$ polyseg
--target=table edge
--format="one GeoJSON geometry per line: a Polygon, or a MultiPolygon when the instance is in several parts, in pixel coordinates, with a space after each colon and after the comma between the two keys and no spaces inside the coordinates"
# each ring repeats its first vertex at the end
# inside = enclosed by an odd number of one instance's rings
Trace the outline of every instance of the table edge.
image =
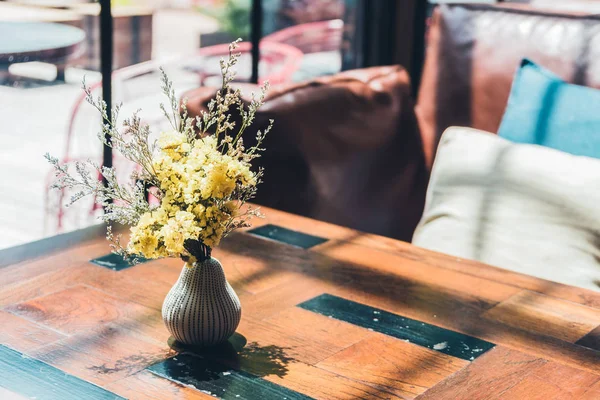
{"type": "Polygon", "coordinates": [[[106,225],[102,223],[73,231],[60,234],[0,250],[0,269],[6,267],[36,258],[48,255],[52,253],[67,249],[72,246],[86,241],[104,236],[106,231],[106,225]]]}

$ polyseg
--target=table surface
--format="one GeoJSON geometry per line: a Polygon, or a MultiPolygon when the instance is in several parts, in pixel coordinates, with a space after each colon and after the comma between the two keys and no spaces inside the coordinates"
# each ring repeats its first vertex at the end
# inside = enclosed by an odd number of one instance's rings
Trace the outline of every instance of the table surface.
{"type": "Polygon", "coordinates": [[[73,56],[79,49],[85,38],[85,32],[81,29],[68,25],[44,22],[16,22],[0,21],[0,63],[6,63],[36,61],[51,61],[62,60],[73,56]]]}
{"type": "Polygon", "coordinates": [[[254,221],[258,231],[234,233],[212,254],[222,261],[227,277],[242,301],[243,315],[237,334],[218,350],[200,351],[179,348],[170,341],[160,315],[162,301],[182,270],[181,260],[157,260],[122,269],[103,257],[93,265],[89,260],[108,254],[108,247],[103,238],[92,238],[45,256],[0,268],[0,353],[0,393],[41,398],[223,399],[352,399],[356,398],[483,399],[600,399],[600,294],[420,249],[409,244],[264,208],[267,219],[254,221]]]}

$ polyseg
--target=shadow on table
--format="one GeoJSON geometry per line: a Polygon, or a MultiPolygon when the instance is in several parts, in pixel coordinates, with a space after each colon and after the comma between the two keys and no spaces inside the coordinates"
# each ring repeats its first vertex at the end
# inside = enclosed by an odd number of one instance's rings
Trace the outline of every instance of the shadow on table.
{"type": "MultiPolygon", "coordinates": [[[[519,348],[530,347],[540,349],[539,358],[553,358],[550,354],[569,355],[589,366],[600,362],[600,353],[580,347],[551,336],[532,332],[485,317],[484,313],[509,297],[512,288],[509,284],[480,279],[473,275],[442,268],[442,259],[417,252],[407,252],[405,248],[391,249],[375,249],[374,255],[381,254],[381,262],[401,261],[419,261],[425,267],[438,267],[440,273],[448,272],[472,280],[474,285],[488,285],[487,290],[463,291],[464,282],[445,282],[440,279],[427,279],[426,272],[401,274],[401,265],[398,265],[398,274],[346,259],[338,259],[322,252],[299,249],[276,242],[241,233],[234,233],[223,245],[220,251],[252,257],[260,261],[262,268],[250,274],[243,275],[229,281],[233,286],[242,289],[249,284],[272,278],[282,272],[291,272],[307,276],[332,286],[332,291],[343,297],[345,293],[358,293],[363,298],[373,298],[372,305],[395,310],[399,314],[496,343],[519,348]],[[390,253],[396,255],[395,259],[389,257],[390,253]]],[[[402,367],[402,380],[409,378],[417,385],[421,385],[419,374],[429,369],[437,355],[432,352],[430,357],[412,361],[410,368],[402,367]]],[[[329,241],[318,247],[323,251],[330,251],[354,241],[364,235],[357,232],[355,237],[329,241]]],[[[527,310],[514,310],[514,320],[530,318],[527,310]]],[[[561,285],[547,281],[548,293],[561,285]]],[[[390,375],[389,390],[393,390],[394,380],[390,375]]],[[[360,250],[360,245],[356,245],[354,251],[360,250]]],[[[522,289],[514,287],[516,293],[522,289]]],[[[356,368],[367,368],[363,365],[356,368]]],[[[429,385],[424,381],[423,386],[429,385]]]]}
{"type": "Polygon", "coordinates": [[[288,370],[288,364],[295,361],[294,358],[287,356],[286,351],[288,348],[272,345],[266,346],[260,346],[257,342],[252,342],[240,353],[233,366],[236,369],[244,370],[258,376],[262,377],[270,375],[275,375],[281,378],[287,374],[288,370]]]}
{"type": "Polygon", "coordinates": [[[261,346],[255,342],[247,343],[246,337],[236,332],[227,342],[216,346],[205,348],[200,348],[181,344],[172,337],[169,338],[168,343],[171,348],[181,354],[188,353],[199,356],[208,361],[208,366],[201,366],[207,368],[207,379],[210,378],[211,370],[218,376],[222,372],[221,369],[243,370],[257,376],[262,377],[270,375],[275,375],[281,378],[287,374],[288,370],[287,364],[296,360],[286,354],[287,348],[273,345],[265,346],[261,346]]]}

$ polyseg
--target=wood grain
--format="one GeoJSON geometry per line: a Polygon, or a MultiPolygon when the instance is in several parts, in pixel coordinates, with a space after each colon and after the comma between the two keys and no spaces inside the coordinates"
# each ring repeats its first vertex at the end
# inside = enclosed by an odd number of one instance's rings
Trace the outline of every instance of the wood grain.
{"type": "MultiPolygon", "coordinates": [[[[513,286],[502,284],[461,273],[408,260],[397,255],[386,252],[374,251],[365,252],[363,247],[356,244],[329,242],[313,250],[332,260],[344,264],[348,269],[354,268],[369,272],[376,277],[378,272],[384,278],[394,279],[403,278],[404,280],[426,285],[441,292],[448,292],[458,296],[476,298],[480,301],[482,307],[487,307],[482,301],[487,301],[490,307],[518,292],[513,286]]],[[[381,284],[389,283],[382,279],[381,284]]]]}
{"type": "Polygon", "coordinates": [[[232,235],[225,245],[213,252],[216,259],[227,260],[223,265],[229,280],[234,289],[242,286],[245,291],[255,294],[264,292],[284,283],[289,282],[298,277],[298,273],[302,272],[308,261],[301,261],[306,258],[310,259],[310,254],[305,250],[250,235],[237,233],[232,235]],[[260,256],[257,257],[256,248],[260,248],[260,256]]]}
{"type": "Polygon", "coordinates": [[[323,369],[301,363],[294,362],[287,365],[287,372],[284,376],[279,376],[275,374],[266,376],[263,378],[272,382],[289,388],[317,399],[340,400],[369,399],[391,399],[402,398],[395,394],[392,390],[382,386],[376,387],[371,386],[360,380],[356,379],[348,378],[342,375],[333,373],[323,369]]]}
{"type": "Polygon", "coordinates": [[[599,398],[600,398],[600,382],[597,382],[589,388],[582,396],[580,400],[595,400],[599,398]]]}
{"type": "Polygon", "coordinates": [[[25,355],[7,347],[0,345],[0,377],[2,377],[1,385],[12,392],[34,399],[40,398],[53,399],[78,399],[121,400],[125,399],[98,386],[92,384],[73,375],[69,375],[39,360],[25,356],[25,355]]]}
{"type": "MultiPolygon", "coordinates": [[[[327,341],[323,340],[323,334],[322,330],[342,333],[338,321],[323,321],[323,326],[319,329],[313,329],[305,328],[299,331],[289,329],[289,322],[287,326],[281,326],[270,323],[259,321],[254,321],[248,318],[243,318],[237,331],[239,333],[245,337],[256,347],[257,351],[264,351],[264,349],[275,351],[284,358],[290,361],[297,361],[312,365],[335,353],[341,349],[341,345],[334,346],[330,344],[336,339],[330,338],[327,341]]],[[[348,328],[348,334],[352,335],[353,330],[348,328]]],[[[348,341],[354,341],[351,335],[348,341]]],[[[356,337],[360,337],[360,334],[355,333],[356,337]]]]}
{"type": "Polygon", "coordinates": [[[111,252],[107,241],[96,240],[83,243],[72,249],[63,250],[49,255],[48,256],[30,260],[17,264],[5,267],[1,269],[3,286],[9,287],[15,283],[21,283],[29,279],[34,278],[46,273],[71,268],[80,265],[87,264],[91,258],[111,252]]]}
{"type": "MultiPolygon", "coordinates": [[[[453,399],[458,398],[600,398],[600,351],[597,345],[600,309],[600,294],[551,282],[424,250],[397,241],[263,208],[268,218],[256,221],[256,226],[269,223],[331,240],[307,250],[241,233],[232,234],[213,254],[221,260],[227,276],[242,301],[243,317],[238,331],[249,343],[238,353],[218,355],[220,362],[316,399],[401,398],[453,399]],[[325,293],[494,343],[498,346],[471,363],[357,326],[301,309],[297,305],[325,293]]],[[[165,294],[178,278],[183,264],[181,260],[157,260],[120,271],[113,271],[90,264],[88,260],[109,252],[103,236],[66,250],[0,269],[0,338],[3,343],[33,356],[81,379],[96,383],[126,398],[166,398],[199,399],[208,397],[194,389],[178,385],[144,371],[147,367],[176,353],[166,345],[169,336],[159,313],[165,294]]]]}
{"type": "Polygon", "coordinates": [[[600,309],[600,292],[591,291],[545,280],[531,276],[483,264],[479,262],[460,258],[417,247],[408,243],[377,235],[358,231],[321,221],[316,221],[305,217],[292,215],[278,210],[262,207],[268,218],[255,221],[253,226],[258,226],[269,223],[291,226],[296,230],[309,234],[317,232],[320,236],[343,242],[349,242],[360,246],[383,251],[398,255],[405,259],[416,261],[420,263],[452,270],[493,281],[549,295],[566,300],[600,309]]]}
{"type": "Polygon", "coordinates": [[[26,353],[30,352],[42,346],[53,343],[66,337],[65,335],[53,330],[39,325],[33,322],[24,320],[14,315],[4,311],[0,311],[0,325],[2,328],[0,331],[0,343],[6,345],[11,348],[26,353]]]}
{"type": "Polygon", "coordinates": [[[317,399],[337,400],[366,399],[390,399],[401,398],[385,387],[373,387],[359,380],[350,378],[292,359],[287,355],[286,350],[273,346],[261,346],[256,343],[251,343],[234,358],[217,357],[219,361],[235,369],[240,369],[259,376],[264,379],[317,399]]]}
{"type": "Polygon", "coordinates": [[[419,396],[418,400],[448,400],[461,399],[480,400],[489,399],[492,394],[504,392],[515,385],[547,362],[543,359],[498,346],[479,358],[470,365],[419,396]]]}
{"type": "Polygon", "coordinates": [[[106,385],[107,389],[124,397],[131,400],[163,400],[167,399],[178,400],[201,400],[214,399],[214,397],[196,390],[157,376],[147,371],[141,371],[114,382],[106,385]]]}
{"type": "Polygon", "coordinates": [[[161,346],[149,340],[143,340],[132,335],[128,329],[121,326],[105,325],[97,329],[76,335],[33,351],[30,355],[56,367],[68,373],[102,386],[128,376],[144,369],[149,365],[162,360],[172,354],[171,349],[165,344],[161,346]]]}
{"type": "Polygon", "coordinates": [[[523,291],[498,305],[484,314],[485,318],[493,319],[506,325],[523,329],[528,331],[550,336],[570,342],[575,342],[600,324],[600,310],[580,305],[570,303],[547,296],[528,291],[523,291]]]}
{"type": "Polygon", "coordinates": [[[122,319],[136,319],[155,314],[152,310],[134,303],[121,300],[89,287],[78,285],[71,288],[46,296],[9,306],[5,310],[28,319],[42,323],[66,334],[72,334],[96,328],[101,325],[122,319]]]}
{"type": "Polygon", "coordinates": [[[184,265],[181,260],[165,259],[161,259],[135,266],[134,268],[127,269],[114,274],[114,276],[119,277],[125,280],[128,278],[135,280],[146,279],[144,280],[157,282],[172,286],[174,282],[178,279],[184,265]]]}
{"type": "Polygon", "coordinates": [[[502,347],[497,347],[480,358],[469,366],[423,394],[419,400],[438,400],[462,398],[476,400],[491,399],[578,399],[596,391],[594,387],[600,381],[600,375],[593,374],[502,347]]]}
{"type": "Polygon", "coordinates": [[[61,269],[41,274],[32,278],[16,282],[0,293],[0,305],[9,305],[52,294],[72,287],[78,284],[90,282],[106,282],[114,279],[116,272],[86,262],[81,264],[78,263],[71,266],[66,266],[61,269]]]}
{"type": "Polygon", "coordinates": [[[311,337],[316,341],[325,345],[328,353],[334,353],[362,340],[369,335],[369,331],[354,325],[295,307],[293,307],[279,313],[265,320],[265,322],[276,326],[303,337],[311,337]]]}
{"type": "Polygon", "coordinates": [[[168,292],[177,278],[179,271],[175,273],[169,273],[168,268],[157,262],[152,262],[134,266],[127,270],[117,272],[108,270],[95,266],[88,268],[88,273],[79,280],[79,282],[109,294],[116,298],[141,305],[156,310],[160,310],[165,297],[168,292]],[[159,269],[161,277],[167,276],[169,279],[157,279],[149,272],[155,269],[159,269]]]}
{"type": "Polygon", "coordinates": [[[371,331],[377,332],[455,357],[465,360],[473,360],[492,348],[494,344],[477,338],[459,333],[420,321],[411,319],[366,305],[328,294],[323,294],[297,306],[301,308],[324,316],[349,323],[355,326],[365,328],[371,331]]]}
{"type": "MultiPolygon", "coordinates": [[[[593,386],[600,382],[600,375],[584,372],[550,361],[541,366],[516,385],[505,392],[502,396],[508,398],[553,399],[579,399],[589,393],[594,391],[593,386]]],[[[499,394],[495,398],[502,398],[499,394]]]]}
{"type": "Polygon", "coordinates": [[[267,291],[260,293],[260,295],[243,294],[239,295],[243,305],[243,312],[255,319],[263,319],[308,300],[321,294],[333,290],[332,286],[315,279],[305,278],[301,279],[295,279],[274,287],[267,291]]]}
{"type": "Polygon", "coordinates": [[[492,342],[536,356],[596,373],[600,373],[600,352],[580,346],[552,337],[509,326],[497,321],[488,319],[464,318],[451,325],[452,329],[479,337],[492,342]]]}
{"type": "Polygon", "coordinates": [[[400,314],[410,317],[426,314],[431,317],[435,315],[453,320],[467,314],[479,314],[518,292],[517,288],[445,269],[421,264],[390,253],[373,250],[367,252],[364,247],[352,244],[329,242],[313,250],[318,254],[307,274],[314,274],[323,280],[335,283],[339,286],[356,293],[368,293],[376,297],[389,301],[394,309],[403,308],[400,314]]]}
{"type": "Polygon", "coordinates": [[[382,388],[404,398],[413,398],[427,389],[466,366],[470,362],[462,360],[379,334],[374,335],[320,362],[316,366],[377,388],[382,388]]]}

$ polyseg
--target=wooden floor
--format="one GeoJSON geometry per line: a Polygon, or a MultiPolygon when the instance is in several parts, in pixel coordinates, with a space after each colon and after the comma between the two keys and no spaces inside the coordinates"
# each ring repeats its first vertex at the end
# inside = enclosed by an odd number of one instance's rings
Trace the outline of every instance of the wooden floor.
{"type": "MultiPolygon", "coordinates": [[[[0,269],[0,337],[7,359],[17,361],[0,365],[6,371],[16,371],[20,352],[32,358],[23,377],[39,372],[38,362],[49,364],[51,380],[62,370],[77,381],[64,383],[101,398],[162,399],[243,398],[391,399],[600,399],[600,293],[575,288],[423,250],[400,242],[266,209],[267,219],[256,221],[256,225],[271,224],[329,239],[307,249],[246,233],[233,234],[212,254],[222,262],[228,279],[242,300],[243,318],[228,351],[182,354],[168,345],[169,335],[160,316],[162,301],[181,271],[181,260],[159,260],[116,271],[89,263],[90,259],[105,255],[109,250],[102,238],[85,242],[72,249],[0,269]],[[268,393],[282,397],[253,397],[252,393],[268,393]],[[465,350],[453,343],[467,344],[465,350]],[[85,387],[87,381],[97,386],[85,387]]],[[[20,393],[16,388],[0,381],[6,393],[20,393]]]]}

